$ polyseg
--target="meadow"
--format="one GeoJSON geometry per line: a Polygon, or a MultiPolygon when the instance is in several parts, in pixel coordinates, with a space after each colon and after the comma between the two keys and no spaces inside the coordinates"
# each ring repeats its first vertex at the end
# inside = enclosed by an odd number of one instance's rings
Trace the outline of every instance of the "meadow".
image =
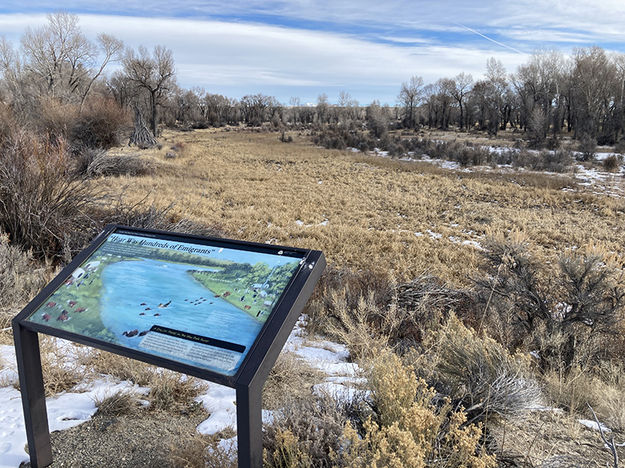
{"type": "MultiPolygon", "coordinates": [[[[265,407],[277,410],[274,423],[266,428],[265,465],[279,467],[330,466],[557,466],[603,466],[613,458],[597,433],[577,420],[592,420],[589,403],[618,443],[625,435],[625,373],[617,356],[625,349],[622,307],[613,307],[612,333],[598,327],[551,328],[547,318],[529,332],[517,333],[515,317],[530,290],[555,314],[567,303],[568,280],[565,257],[579,259],[589,278],[601,278],[601,290],[588,290],[582,277],[578,294],[595,297],[592,311],[608,307],[611,288],[621,291],[625,252],[625,200],[579,182],[573,175],[494,168],[447,169],[428,162],[401,160],[369,153],[315,147],[306,133],[292,131],[290,143],[281,141],[280,133],[228,127],[187,132],[164,130],[158,147],[145,150],[119,146],[107,151],[106,158],[135,157],[151,171],[92,178],[82,182],[96,193],[114,197],[124,206],[141,207],[163,214],[170,226],[202,226],[225,237],[322,250],[330,264],[307,308],[306,340],[332,349],[335,341],[345,346],[360,375],[345,399],[311,392],[324,377],[305,360],[285,351],[265,388],[265,407]],[[569,337],[576,339],[571,356],[566,355],[569,337]]],[[[87,375],[109,375],[150,387],[151,411],[139,409],[135,401],[97,401],[101,408],[90,423],[55,435],[56,448],[109,420],[115,422],[115,434],[124,434],[133,418],[152,421],[164,428],[167,466],[229,466],[233,463],[219,442],[233,433],[186,437],[184,444],[172,437],[162,411],[175,415],[175,432],[193,434],[193,425],[206,416],[193,400],[200,392],[188,381],[102,353],[82,352],[76,360],[79,372],[52,358],[46,363],[51,395],[71,388],[87,375]]],[[[12,262],[21,282],[2,286],[13,293],[10,304],[3,304],[5,322],[55,270],[51,263],[34,279],[25,275],[30,269],[12,262]]],[[[111,450],[124,450],[120,436],[109,441],[111,450]]],[[[3,344],[12,343],[8,328],[0,333],[3,344]]],[[[56,344],[45,342],[50,357],[59,352],[56,344]]],[[[14,247],[4,242],[7,259],[14,247]]],[[[615,174],[612,184],[620,185],[622,177],[615,174]]],[[[614,451],[624,457],[623,448],[614,445],[614,451]]],[[[39,264],[30,257],[24,265],[39,264]]]]}

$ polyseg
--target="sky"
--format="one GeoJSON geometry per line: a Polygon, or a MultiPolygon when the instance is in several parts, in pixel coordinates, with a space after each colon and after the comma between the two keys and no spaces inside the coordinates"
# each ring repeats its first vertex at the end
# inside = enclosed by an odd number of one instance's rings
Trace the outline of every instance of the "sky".
{"type": "Polygon", "coordinates": [[[609,51],[625,52],[625,0],[476,1],[366,0],[244,0],[238,1],[150,0],[64,1],[36,0],[29,1],[3,0],[0,4],[0,34],[17,44],[25,29],[46,23],[46,13],[62,10],[77,14],[84,33],[92,39],[102,32],[114,35],[130,47],[164,45],[174,52],[178,84],[184,88],[200,87],[209,92],[239,98],[247,94],[264,93],[288,104],[291,97],[298,97],[302,103],[315,103],[320,94],[325,93],[331,103],[337,102],[340,91],[346,91],[363,105],[377,99],[382,104],[395,105],[402,84],[417,74],[427,83],[466,72],[478,79],[484,75],[487,58],[494,57],[502,62],[508,72],[513,72],[536,51],[557,49],[568,55],[576,48],[598,45],[609,51]]]}

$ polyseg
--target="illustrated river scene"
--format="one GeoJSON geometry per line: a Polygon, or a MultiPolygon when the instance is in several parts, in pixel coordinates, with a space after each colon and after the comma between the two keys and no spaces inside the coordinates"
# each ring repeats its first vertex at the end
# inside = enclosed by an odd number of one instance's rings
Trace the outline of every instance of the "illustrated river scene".
{"type": "Polygon", "coordinates": [[[27,320],[211,370],[227,375],[234,375],[284,290],[300,264],[301,258],[290,256],[222,248],[164,240],[156,240],[135,235],[112,234],[27,320]]]}

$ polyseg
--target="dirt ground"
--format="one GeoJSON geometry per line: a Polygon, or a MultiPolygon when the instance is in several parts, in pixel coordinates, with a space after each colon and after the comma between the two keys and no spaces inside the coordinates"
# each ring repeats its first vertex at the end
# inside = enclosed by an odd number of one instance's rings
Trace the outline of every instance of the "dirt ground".
{"type": "MultiPolygon", "coordinates": [[[[208,417],[207,413],[199,409],[189,414],[140,410],[125,415],[113,416],[98,414],[87,422],[71,429],[52,433],[53,462],[50,468],[71,468],[114,467],[124,468],[139,467],[168,468],[186,466],[184,460],[176,457],[184,451],[186,442],[197,437],[196,426],[208,417]]],[[[21,466],[29,467],[30,463],[21,466]]]]}

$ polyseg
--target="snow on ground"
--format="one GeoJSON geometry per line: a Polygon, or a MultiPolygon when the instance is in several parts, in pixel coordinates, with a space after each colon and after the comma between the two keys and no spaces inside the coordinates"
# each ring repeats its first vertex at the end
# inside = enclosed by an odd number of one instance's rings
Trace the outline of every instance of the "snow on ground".
{"type": "MultiPolygon", "coordinates": [[[[324,372],[327,376],[325,380],[314,386],[313,391],[318,394],[325,393],[337,398],[351,398],[357,393],[355,387],[364,382],[357,364],[348,362],[349,353],[344,345],[325,340],[316,340],[305,337],[304,329],[307,317],[302,316],[287,341],[284,351],[291,352],[311,366],[324,372]]],[[[15,388],[18,382],[13,346],[2,345],[0,351],[0,468],[15,468],[29,459],[25,449],[26,439],[20,393],[15,388]]],[[[88,421],[96,411],[96,402],[120,392],[147,394],[150,390],[125,381],[119,381],[103,375],[101,379],[81,383],[70,392],[64,392],[46,400],[50,431],[64,430],[88,421]]],[[[215,434],[229,427],[236,428],[236,395],[234,389],[207,382],[206,391],[196,399],[211,415],[197,427],[198,432],[204,434],[215,434]]],[[[236,448],[236,437],[220,441],[220,447],[228,452],[236,448]]],[[[73,343],[58,340],[58,345],[63,347],[65,355],[76,355],[73,343]]],[[[273,412],[263,410],[263,423],[273,422],[273,412]]]]}
{"type": "Polygon", "coordinates": [[[309,228],[317,226],[327,226],[330,220],[326,219],[325,219],[321,222],[317,224],[306,224],[301,220],[297,219],[295,222],[298,226],[306,228],[309,228]]]}
{"type": "MultiPolygon", "coordinates": [[[[14,350],[12,346],[1,345],[0,350],[0,357],[6,367],[0,371],[0,468],[15,468],[28,459],[25,447],[27,442],[26,438],[20,392],[14,387],[18,382],[14,350]]],[[[89,420],[96,411],[96,402],[120,392],[147,393],[148,389],[143,387],[139,387],[127,381],[120,382],[110,378],[103,378],[95,381],[83,383],[79,388],[80,392],[64,392],[46,400],[49,428],[51,432],[71,428],[89,420]]]]}
{"type": "Polygon", "coordinates": [[[610,428],[600,423],[598,424],[596,421],[583,419],[579,419],[578,422],[588,428],[596,431],[600,431],[600,429],[605,433],[611,432],[610,428]]]}
{"type": "MultiPolygon", "coordinates": [[[[587,168],[578,163],[574,168],[573,178],[577,181],[578,185],[589,188],[593,194],[620,197],[625,197],[625,165],[621,164],[618,172],[614,173],[595,168],[587,168]]],[[[464,172],[485,171],[513,171],[522,172],[527,170],[523,168],[515,168],[507,164],[500,164],[495,167],[487,166],[478,166],[462,167],[458,162],[432,158],[425,153],[416,158],[412,152],[408,155],[397,159],[401,161],[412,162],[424,162],[436,165],[442,168],[464,172]]],[[[482,146],[482,149],[495,153],[501,154],[507,151],[521,151],[517,148],[505,147],[482,146]]],[[[620,156],[620,153],[604,152],[597,152],[594,159],[600,162],[611,156],[620,156]]],[[[370,153],[382,157],[389,158],[388,151],[383,151],[375,147],[370,153]]],[[[577,191],[572,188],[565,187],[562,191],[577,191]]],[[[582,153],[573,150],[572,154],[577,157],[582,153]]],[[[561,175],[545,171],[541,171],[546,174],[561,175]]],[[[354,148],[350,148],[352,152],[359,152],[354,148]]],[[[528,150],[528,151],[538,153],[538,150],[528,150]]]]}

